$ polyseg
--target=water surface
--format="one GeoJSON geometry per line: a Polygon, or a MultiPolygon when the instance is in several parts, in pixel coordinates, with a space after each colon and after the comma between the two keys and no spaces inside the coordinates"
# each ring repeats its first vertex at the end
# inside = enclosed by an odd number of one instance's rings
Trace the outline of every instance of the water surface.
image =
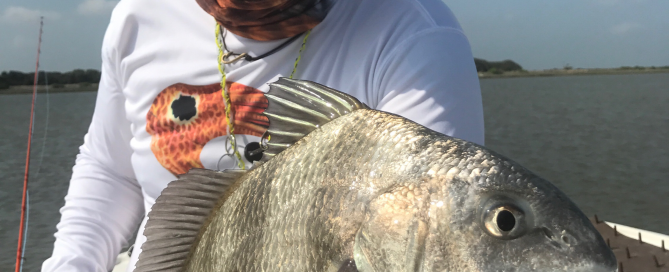
{"type": "Polygon", "coordinates": [[[669,181],[666,176],[669,171],[669,74],[639,74],[635,75],[611,75],[529,78],[487,79],[481,81],[484,104],[487,146],[513,159],[552,182],[574,200],[585,213],[591,216],[595,214],[606,220],[659,232],[669,234],[669,181]]]}

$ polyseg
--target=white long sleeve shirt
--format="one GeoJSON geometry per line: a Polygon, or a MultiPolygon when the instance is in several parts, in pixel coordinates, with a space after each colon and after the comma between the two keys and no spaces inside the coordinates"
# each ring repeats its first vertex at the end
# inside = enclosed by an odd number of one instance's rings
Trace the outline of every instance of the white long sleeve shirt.
{"type": "MultiPolygon", "coordinates": [[[[58,229],[52,257],[44,262],[42,271],[107,271],[112,270],[117,254],[141,224],[128,271],[133,269],[145,237],[141,235],[148,212],[160,193],[180,170],[173,166],[187,164],[213,169],[237,168],[234,160],[226,155],[226,140],[224,123],[200,111],[194,118],[210,117],[207,126],[179,134],[169,130],[157,131],[148,126],[176,127],[186,124],[178,118],[173,102],[181,96],[195,97],[197,111],[204,110],[199,106],[207,105],[220,110],[224,104],[208,101],[220,97],[220,74],[217,67],[218,50],[214,34],[216,23],[194,0],[123,0],[116,6],[104,39],[102,51],[103,66],[95,110],[89,130],[77,158],[58,229]],[[207,138],[197,133],[218,130],[207,138]],[[211,88],[218,90],[211,95],[211,88]]],[[[354,96],[372,108],[398,114],[439,132],[481,144],[484,140],[482,103],[479,84],[469,43],[453,14],[440,0],[337,0],[324,21],[313,29],[301,57],[295,78],[318,82],[354,96]]],[[[278,52],[255,62],[241,61],[225,66],[228,82],[247,90],[266,92],[270,82],[290,75],[301,44],[301,37],[278,52]]],[[[260,56],[286,40],[259,42],[228,33],[225,39],[229,51],[260,56]]],[[[241,149],[249,142],[259,140],[258,135],[239,135],[236,140],[241,149]]]]}

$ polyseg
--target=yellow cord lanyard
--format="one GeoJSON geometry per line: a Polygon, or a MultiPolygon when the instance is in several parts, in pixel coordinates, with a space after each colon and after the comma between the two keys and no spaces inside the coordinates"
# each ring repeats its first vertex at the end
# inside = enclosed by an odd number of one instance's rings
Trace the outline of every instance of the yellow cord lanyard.
{"type": "MultiPolygon", "coordinates": [[[[236,139],[234,133],[234,129],[231,111],[232,109],[229,93],[226,82],[226,75],[224,67],[225,61],[226,53],[223,47],[223,38],[221,34],[221,26],[217,23],[215,31],[215,39],[219,52],[218,61],[218,68],[221,75],[222,75],[220,84],[222,89],[222,94],[225,105],[225,114],[228,130],[227,132],[235,158],[240,169],[246,169],[244,161],[237,148],[236,139]]],[[[311,31],[309,29],[303,39],[302,44],[295,61],[294,66],[289,78],[292,79],[297,69],[297,67],[301,59],[301,54],[305,48],[307,40],[311,31]]]]}

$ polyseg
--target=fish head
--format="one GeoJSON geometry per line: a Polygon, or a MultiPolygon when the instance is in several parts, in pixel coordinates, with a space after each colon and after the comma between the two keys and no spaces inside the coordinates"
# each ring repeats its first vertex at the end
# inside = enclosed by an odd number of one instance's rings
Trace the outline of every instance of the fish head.
{"type": "Polygon", "coordinates": [[[443,201],[448,204],[436,208],[432,219],[438,222],[435,230],[435,244],[430,246],[429,241],[425,252],[427,260],[440,260],[435,255],[442,254],[451,254],[457,259],[449,261],[464,263],[474,271],[617,271],[617,263],[613,253],[587,217],[567,196],[551,183],[516,163],[481,147],[471,146],[463,154],[457,174],[437,178],[441,194],[436,189],[433,202],[443,201]],[[460,251],[454,255],[448,251],[460,251]]]}
{"type": "Polygon", "coordinates": [[[605,272],[617,270],[617,263],[614,254],[588,219],[566,196],[549,183],[535,176],[528,178],[525,193],[521,190],[497,191],[484,191],[478,195],[478,205],[470,212],[475,212],[474,222],[475,228],[463,228],[463,237],[468,237],[476,242],[469,245],[462,255],[471,258],[476,258],[477,271],[582,271],[605,272]]]}
{"type": "Polygon", "coordinates": [[[450,155],[458,157],[454,163],[434,164],[426,169],[432,175],[423,175],[405,185],[398,186],[379,196],[371,202],[367,218],[356,238],[354,249],[355,260],[362,271],[514,271],[577,271],[608,272],[617,270],[617,264],[614,254],[588,219],[568,197],[549,182],[535,175],[518,164],[478,146],[469,145],[466,152],[450,155]]]}

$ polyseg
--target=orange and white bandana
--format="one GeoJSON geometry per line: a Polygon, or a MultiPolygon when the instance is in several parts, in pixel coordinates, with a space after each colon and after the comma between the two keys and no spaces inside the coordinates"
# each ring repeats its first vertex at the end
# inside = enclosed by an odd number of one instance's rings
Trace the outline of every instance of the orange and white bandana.
{"type": "Polygon", "coordinates": [[[263,41],[275,40],[292,37],[313,28],[324,19],[329,9],[332,5],[333,0],[195,0],[205,11],[210,14],[226,29],[237,35],[254,40],[263,41]]]}

